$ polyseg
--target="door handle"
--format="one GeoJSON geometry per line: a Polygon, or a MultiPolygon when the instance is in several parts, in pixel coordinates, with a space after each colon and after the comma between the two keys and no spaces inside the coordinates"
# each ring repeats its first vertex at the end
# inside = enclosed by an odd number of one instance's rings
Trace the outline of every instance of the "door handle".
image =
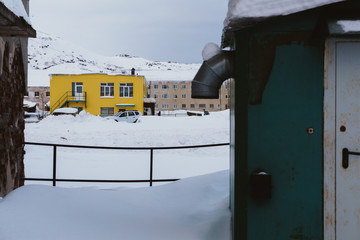
{"type": "Polygon", "coordinates": [[[342,153],[342,166],[345,170],[346,169],[349,167],[349,155],[356,155],[360,156],[360,152],[352,152],[347,149],[348,148],[343,148],[342,153]]]}

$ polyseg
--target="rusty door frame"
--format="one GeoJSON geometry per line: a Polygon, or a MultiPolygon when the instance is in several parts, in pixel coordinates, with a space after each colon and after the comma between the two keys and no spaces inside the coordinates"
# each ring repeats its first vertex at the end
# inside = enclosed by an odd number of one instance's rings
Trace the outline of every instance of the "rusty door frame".
{"type": "Polygon", "coordinates": [[[324,239],[329,240],[336,240],[336,44],[339,42],[360,42],[360,39],[348,38],[333,38],[327,39],[325,43],[324,80],[324,139],[323,143],[324,165],[324,190],[323,197],[324,205],[323,203],[324,219],[324,239]]]}
{"type": "Polygon", "coordinates": [[[335,150],[335,135],[336,137],[335,128],[335,96],[336,98],[335,89],[335,47],[337,39],[330,38],[325,41],[324,82],[324,132],[323,148],[324,154],[324,190],[323,197],[324,205],[323,203],[324,219],[324,239],[329,240],[335,240],[335,211],[336,207],[335,186],[335,158],[336,154],[335,150]]]}

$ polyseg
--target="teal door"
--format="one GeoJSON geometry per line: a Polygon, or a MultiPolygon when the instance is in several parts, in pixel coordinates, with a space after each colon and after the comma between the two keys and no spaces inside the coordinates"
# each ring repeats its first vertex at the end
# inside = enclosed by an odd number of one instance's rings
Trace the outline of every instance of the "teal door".
{"type": "Polygon", "coordinates": [[[324,47],[295,41],[289,44],[277,46],[271,73],[263,92],[261,104],[248,105],[248,171],[249,179],[254,171],[262,171],[271,175],[271,197],[267,199],[256,199],[252,194],[257,186],[252,184],[249,180],[249,190],[247,202],[247,236],[249,240],[275,240],[304,239],[319,240],[323,239],[323,158],[322,154],[323,124],[323,81],[324,47]]]}

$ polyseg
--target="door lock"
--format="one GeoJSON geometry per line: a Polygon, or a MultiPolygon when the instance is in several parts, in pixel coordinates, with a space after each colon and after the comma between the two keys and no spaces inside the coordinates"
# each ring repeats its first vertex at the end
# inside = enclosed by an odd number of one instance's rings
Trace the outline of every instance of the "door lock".
{"type": "Polygon", "coordinates": [[[314,128],[310,127],[308,128],[307,129],[307,133],[310,135],[314,133],[314,128]]]}
{"type": "Polygon", "coordinates": [[[340,128],[340,132],[345,132],[346,130],[346,128],[343,124],[340,128]]]}

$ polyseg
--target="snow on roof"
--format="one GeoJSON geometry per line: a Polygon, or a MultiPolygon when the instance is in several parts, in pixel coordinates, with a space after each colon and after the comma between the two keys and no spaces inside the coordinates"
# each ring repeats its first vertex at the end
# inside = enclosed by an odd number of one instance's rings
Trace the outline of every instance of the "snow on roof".
{"type": "Polygon", "coordinates": [[[31,87],[45,86],[48,87],[50,86],[50,81],[49,74],[47,71],[39,70],[34,69],[29,67],[28,72],[28,86],[31,87]]]}
{"type": "Polygon", "coordinates": [[[146,103],[156,103],[156,100],[153,98],[144,98],[143,102],[146,103]]]}
{"type": "Polygon", "coordinates": [[[337,21],[337,24],[341,26],[342,30],[345,32],[359,32],[360,30],[360,20],[339,20],[341,21],[337,21]]]}
{"type": "Polygon", "coordinates": [[[227,16],[224,22],[224,29],[232,29],[241,19],[254,18],[265,18],[277,16],[283,16],[302,11],[338,2],[344,1],[346,0],[229,0],[228,7],[228,11],[227,16]]]}
{"type": "Polygon", "coordinates": [[[23,105],[27,107],[31,107],[29,108],[35,107],[37,103],[25,100],[23,100],[23,105]]]}
{"type": "Polygon", "coordinates": [[[63,108],[59,108],[53,111],[55,112],[52,113],[59,113],[70,114],[74,114],[78,112],[78,109],[69,107],[65,107],[63,108]]]}
{"type": "Polygon", "coordinates": [[[5,6],[17,16],[19,17],[23,17],[26,22],[30,24],[30,19],[27,13],[23,4],[22,0],[0,0],[5,6]]]}

